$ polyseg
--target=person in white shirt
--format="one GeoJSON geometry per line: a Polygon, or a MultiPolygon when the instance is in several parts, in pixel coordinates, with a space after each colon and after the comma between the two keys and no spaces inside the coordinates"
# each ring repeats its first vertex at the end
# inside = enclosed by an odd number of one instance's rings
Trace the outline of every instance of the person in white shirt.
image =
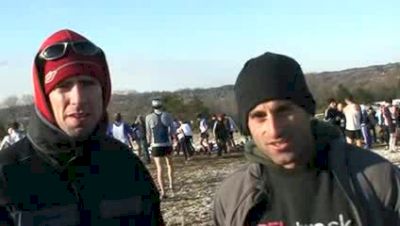
{"type": "Polygon", "coordinates": [[[187,122],[180,121],[180,125],[178,129],[177,130],[177,135],[179,140],[180,146],[183,151],[185,158],[186,161],[190,161],[194,153],[194,150],[191,143],[192,141],[193,133],[189,123],[187,122]]]}
{"type": "Polygon", "coordinates": [[[198,115],[200,134],[200,144],[205,153],[206,153],[210,155],[211,153],[211,149],[210,144],[208,139],[209,137],[208,129],[207,118],[201,114],[198,115]]]}
{"type": "Polygon", "coordinates": [[[7,131],[8,135],[5,136],[0,144],[0,150],[2,150],[16,143],[23,138],[24,138],[24,134],[19,130],[19,126],[20,127],[18,122],[14,122],[12,123],[11,123],[9,128],[7,131]]]}
{"type": "Polygon", "coordinates": [[[2,150],[10,146],[11,146],[12,142],[12,140],[10,136],[10,135],[12,131],[11,130],[13,129],[9,128],[7,131],[7,135],[5,136],[4,137],[1,142],[0,145],[0,150],[2,150]]]}
{"type": "Polygon", "coordinates": [[[345,97],[346,106],[343,110],[346,120],[346,126],[345,131],[346,139],[349,144],[351,144],[355,143],[358,147],[362,147],[362,143],[361,122],[361,109],[359,104],[355,103],[353,98],[354,97],[350,96],[346,98],[345,97]]]}
{"type": "Polygon", "coordinates": [[[132,150],[133,148],[133,141],[135,138],[134,133],[131,126],[123,121],[121,113],[116,113],[114,116],[114,122],[108,127],[107,134],[112,137],[116,139],[130,147],[132,150]]]}

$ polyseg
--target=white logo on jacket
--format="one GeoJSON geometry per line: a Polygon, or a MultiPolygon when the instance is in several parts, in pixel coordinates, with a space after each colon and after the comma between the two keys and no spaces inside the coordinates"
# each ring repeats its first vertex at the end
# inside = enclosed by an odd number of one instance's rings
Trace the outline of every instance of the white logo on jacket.
{"type": "Polygon", "coordinates": [[[296,224],[296,226],[348,226],[352,225],[352,221],[350,220],[345,220],[343,215],[341,214],[339,214],[339,218],[338,221],[331,221],[325,224],[323,223],[317,223],[307,224],[301,223],[297,221],[296,224]]]}

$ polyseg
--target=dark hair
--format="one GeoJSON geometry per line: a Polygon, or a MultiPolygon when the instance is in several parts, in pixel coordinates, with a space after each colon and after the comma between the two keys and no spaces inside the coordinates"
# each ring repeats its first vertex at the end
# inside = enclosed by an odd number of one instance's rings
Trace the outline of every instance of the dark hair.
{"type": "Polygon", "coordinates": [[[348,96],[344,98],[350,101],[353,102],[354,102],[354,97],[351,95],[348,95],[348,96]]]}
{"type": "Polygon", "coordinates": [[[330,97],[332,98],[328,98],[327,101],[328,104],[333,103],[331,102],[337,103],[337,102],[334,98],[330,97]]]}
{"type": "Polygon", "coordinates": [[[145,120],[143,115],[138,115],[136,118],[135,122],[136,124],[145,125],[145,120]]]}
{"type": "Polygon", "coordinates": [[[19,123],[15,121],[11,123],[10,122],[9,127],[12,128],[14,130],[18,130],[19,128],[19,123]]]}
{"type": "Polygon", "coordinates": [[[122,119],[122,117],[121,112],[120,114],[119,112],[114,115],[114,120],[117,121],[121,121],[122,119]]]}

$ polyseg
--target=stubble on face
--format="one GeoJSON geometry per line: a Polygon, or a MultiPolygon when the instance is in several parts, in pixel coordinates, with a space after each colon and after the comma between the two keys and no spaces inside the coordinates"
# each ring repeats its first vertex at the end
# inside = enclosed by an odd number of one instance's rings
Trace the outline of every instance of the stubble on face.
{"type": "Polygon", "coordinates": [[[313,141],[310,124],[310,117],[304,109],[287,100],[271,100],[259,104],[250,111],[248,119],[248,126],[253,139],[258,148],[276,164],[288,168],[293,168],[310,160],[313,149],[313,141]]]}
{"type": "Polygon", "coordinates": [[[52,108],[54,117],[59,128],[65,132],[69,136],[76,139],[85,138],[91,134],[98,124],[103,114],[102,91],[100,84],[97,79],[89,76],[77,76],[65,80],[56,86],[56,88],[49,93],[49,98],[52,108]]]}

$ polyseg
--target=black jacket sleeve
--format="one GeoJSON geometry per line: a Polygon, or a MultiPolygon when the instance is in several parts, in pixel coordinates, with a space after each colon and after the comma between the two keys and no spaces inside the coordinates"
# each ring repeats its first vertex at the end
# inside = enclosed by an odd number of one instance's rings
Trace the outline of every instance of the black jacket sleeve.
{"type": "Polygon", "coordinates": [[[135,162],[135,166],[134,173],[136,179],[134,180],[141,181],[139,182],[145,186],[141,186],[142,192],[146,195],[143,195],[143,205],[144,210],[143,215],[144,215],[141,219],[138,225],[143,225],[160,226],[165,225],[163,219],[162,214],[160,208],[160,198],[158,190],[154,183],[154,182],[148,170],[137,156],[132,153],[132,157],[135,162]]]}
{"type": "Polygon", "coordinates": [[[14,224],[12,220],[9,215],[9,213],[6,209],[5,207],[0,207],[0,226],[13,226],[14,224]]]}

